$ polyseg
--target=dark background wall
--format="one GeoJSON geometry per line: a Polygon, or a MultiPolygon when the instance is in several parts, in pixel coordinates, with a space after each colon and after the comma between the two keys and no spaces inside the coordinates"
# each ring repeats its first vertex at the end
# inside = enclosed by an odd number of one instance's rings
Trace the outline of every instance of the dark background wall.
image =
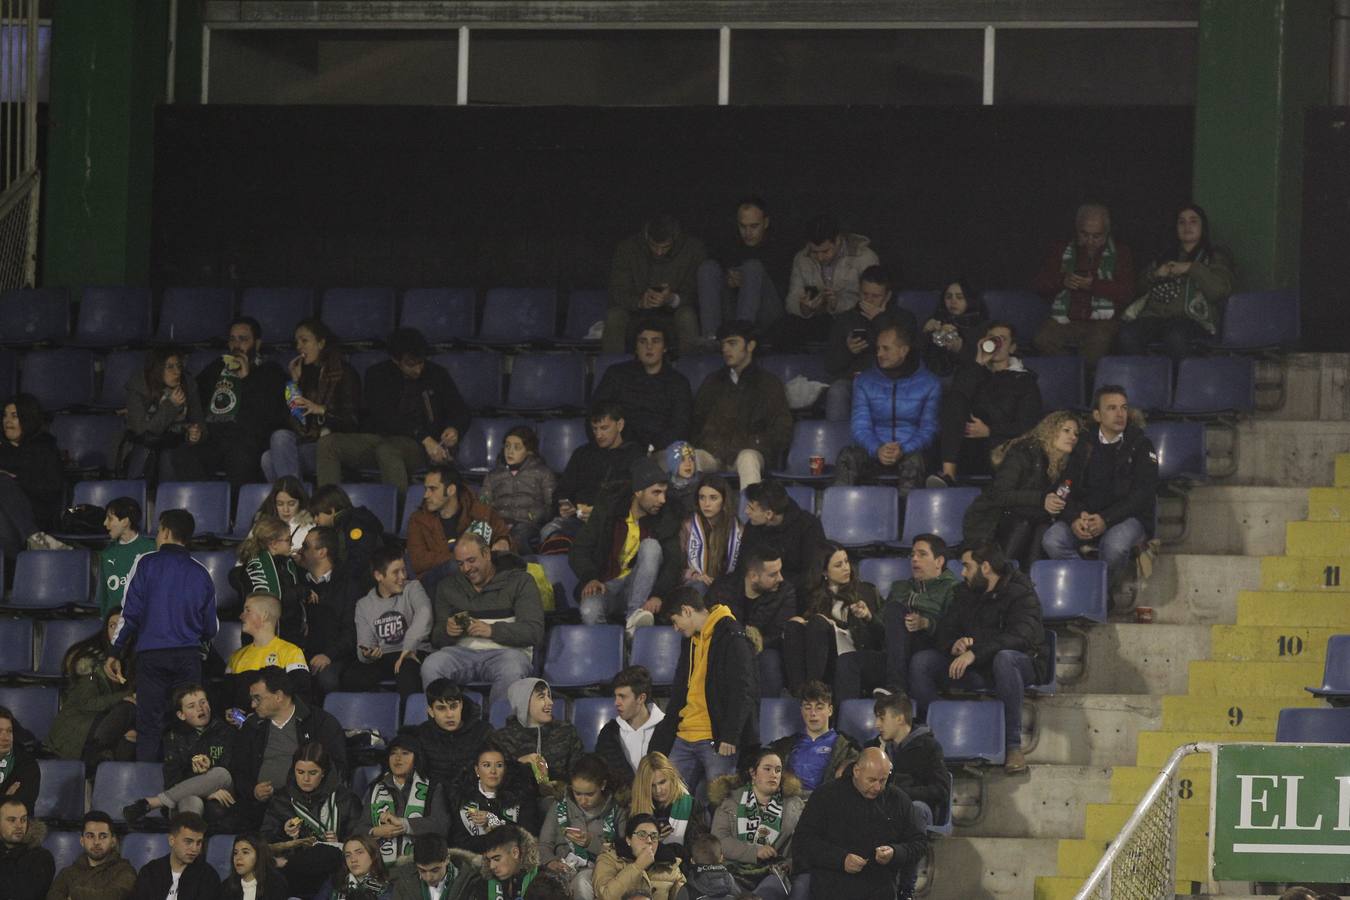
{"type": "Polygon", "coordinates": [[[1090,197],[1112,205],[1117,234],[1145,256],[1170,236],[1175,206],[1189,198],[1193,110],[1178,107],[1046,108],[1023,107],[479,108],[210,106],[159,108],[156,126],[152,280],[155,284],[444,285],[550,285],[562,288],[604,286],[612,246],[651,210],[666,207],[712,244],[732,237],[734,200],[749,192],[761,193],[772,206],[772,234],[797,247],[805,219],[819,211],[833,211],[847,229],[870,235],[883,261],[903,270],[905,286],[926,287],[959,270],[988,287],[1022,287],[1034,273],[1048,239],[1070,234],[1074,206],[1090,197]]]}
{"type": "Polygon", "coordinates": [[[1346,253],[1350,245],[1350,108],[1321,108],[1308,110],[1305,116],[1305,142],[1301,264],[1302,337],[1304,349],[1344,352],[1350,347],[1350,278],[1347,274],[1346,253]]]}

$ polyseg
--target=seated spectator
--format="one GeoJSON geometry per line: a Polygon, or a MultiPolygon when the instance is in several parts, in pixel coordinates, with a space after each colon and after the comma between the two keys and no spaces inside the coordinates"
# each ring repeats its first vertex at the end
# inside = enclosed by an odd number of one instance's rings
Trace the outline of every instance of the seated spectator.
{"type": "Polygon", "coordinates": [[[342,674],[341,685],[345,691],[375,691],[384,680],[393,680],[404,704],[412,694],[421,693],[422,683],[420,672],[421,661],[431,648],[430,637],[433,615],[432,602],[418,581],[409,581],[402,552],[386,547],[376,551],[371,562],[375,587],[357,602],[355,610],[356,664],[347,666],[342,674]]]}
{"type": "Polygon", "coordinates": [[[216,900],[220,891],[220,878],[202,856],[205,846],[206,823],[199,815],[189,812],[178,812],[170,819],[167,840],[169,853],[145,864],[137,874],[131,897],[135,900],[162,900],[171,896],[176,900],[216,900]]]}
{"type": "Polygon", "coordinates": [[[5,886],[6,897],[18,900],[42,900],[52,884],[55,873],[54,857],[42,844],[47,832],[46,825],[36,818],[30,818],[31,803],[9,793],[0,802],[0,878],[5,886]]]}
{"type": "Polygon", "coordinates": [[[245,892],[254,900],[287,900],[291,895],[285,877],[277,866],[269,845],[256,835],[245,834],[234,837],[231,855],[231,873],[222,880],[220,887],[220,900],[244,900],[245,892]]]}
{"type": "Polygon", "coordinates": [[[875,338],[876,365],[859,375],[854,381],[852,402],[851,429],[854,445],[841,451],[836,462],[835,483],[849,485],[890,473],[898,474],[898,487],[903,496],[922,482],[926,468],[925,452],[932,446],[938,435],[941,388],[939,380],[923,366],[920,353],[914,351],[912,333],[903,325],[888,320],[877,331],[875,338]]]}
{"type": "Polygon", "coordinates": [[[986,331],[990,318],[982,298],[963,277],[946,281],[932,315],[924,323],[922,333],[927,336],[924,345],[924,360],[929,370],[940,377],[946,377],[954,373],[960,364],[975,360],[977,339],[986,331]]]}
{"type": "Polygon", "coordinates": [[[1050,301],[1050,316],[1034,338],[1035,347],[1044,355],[1063,355],[1075,346],[1093,370],[1099,359],[1109,353],[1119,328],[1119,316],[1129,304],[1135,285],[1134,259],[1130,248],[1113,237],[1109,210],[1100,204],[1082,204],[1075,215],[1075,239],[1055,244],[1033,282],[1033,289],[1050,301]]]}
{"type": "Polygon", "coordinates": [[[673,849],[661,843],[661,833],[654,817],[649,814],[638,814],[629,818],[625,825],[622,838],[601,854],[596,864],[593,881],[595,900],[621,900],[629,890],[640,887],[651,891],[654,900],[677,900],[681,894],[685,879],[679,864],[679,857],[673,849]]]}
{"type": "Polygon", "coordinates": [[[413,839],[413,865],[396,866],[391,879],[394,900],[469,900],[476,897],[481,888],[476,862],[453,861],[444,834],[422,834],[413,839]]]}
{"type": "Polygon", "coordinates": [[[825,352],[825,364],[830,383],[826,404],[826,418],[830,421],[847,421],[850,417],[853,380],[871,365],[876,333],[886,322],[897,322],[909,328],[911,334],[917,334],[917,322],[910,311],[899,306],[893,299],[894,282],[889,272],[879,264],[864,269],[859,280],[859,303],[854,307],[831,317],[828,340],[825,352]]]}
{"type": "Polygon", "coordinates": [[[366,835],[352,835],[342,842],[342,864],[327,882],[327,900],[390,900],[394,891],[389,882],[389,873],[385,863],[381,858],[374,840],[366,835]]]}
{"type": "Polygon", "coordinates": [[[112,609],[121,607],[123,594],[132,566],[139,557],[154,550],[156,545],[153,539],[140,533],[142,514],[139,502],[129,497],[118,497],[110,501],[106,508],[104,527],[109,537],[108,543],[99,553],[99,577],[96,594],[100,618],[106,618],[112,609]]]}
{"type": "Polygon", "coordinates": [[[880,599],[876,586],[859,580],[847,549],[834,542],[828,542],[821,574],[806,599],[802,613],[791,618],[784,627],[784,655],[789,671],[788,688],[797,696],[808,682],[830,682],[838,702],[861,697],[865,691],[885,683],[885,633],[880,617],[880,599]]]}
{"type": "Polygon", "coordinates": [[[784,640],[785,626],[798,609],[798,601],[793,584],[784,580],[782,552],[769,546],[757,546],[741,556],[738,567],[715,581],[707,590],[707,604],[727,607],[755,646],[761,696],[775,697],[781,694],[785,678],[783,657],[788,651],[784,640]]]}
{"type": "Polygon", "coordinates": [[[911,578],[896,581],[890,586],[882,612],[882,618],[886,636],[887,672],[887,690],[874,690],[875,694],[908,693],[910,662],[913,655],[922,650],[941,650],[936,641],[939,629],[961,581],[947,568],[949,549],[944,539],[937,535],[925,533],[914,536],[911,551],[911,578]]]}
{"type": "Polygon", "coordinates": [[[788,315],[776,326],[771,342],[780,349],[793,347],[807,341],[818,340],[828,332],[829,318],[857,307],[860,297],[860,276],[866,270],[879,264],[879,259],[870,246],[870,240],[862,235],[843,232],[834,218],[828,215],[818,215],[807,222],[804,246],[795,255],[784,305],[788,315]]]}
{"type": "Polygon", "coordinates": [[[22,801],[30,810],[35,809],[41,786],[41,771],[35,757],[30,753],[20,735],[31,736],[19,726],[13,713],[6,707],[0,705],[0,760],[5,763],[0,769],[0,795],[22,801]]]}
{"type": "Polygon", "coordinates": [[[274,483],[271,490],[262,503],[255,517],[272,515],[285,522],[290,530],[292,552],[297,555],[303,546],[304,537],[314,525],[314,521],[308,510],[308,494],[303,483],[296,476],[283,476],[274,483]]]}
{"type": "Polygon", "coordinates": [[[438,464],[431,467],[425,476],[423,505],[409,517],[407,555],[413,571],[429,594],[433,597],[441,579],[458,569],[454,556],[455,543],[467,533],[472,532],[494,549],[506,552],[511,550],[510,525],[495,509],[479,499],[463,481],[455,466],[438,464]]]}
{"type": "MultiPolygon", "coordinates": [[[[947,821],[951,800],[951,786],[942,746],[927,725],[914,723],[912,700],[903,694],[894,693],[878,697],[874,703],[874,714],[880,735],[868,746],[881,746],[894,765],[889,783],[903,790],[913,803],[918,826],[925,831],[937,821],[947,821]]],[[[912,893],[914,886],[911,882],[907,888],[912,893]]]]}
{"type": "Polygon", "coordinates": [[[967,510],[964,517],[963,532],[965,542],[972,545],[992,540],[1000,544],[1006,557],[1017,561],[1024,572],[1041,556],[1042,539],[1056,516],[1063,512],[1067,501],[1059,493],[1069,496],[1082,478],[1069,467],[1081,428],[1077,415],[1066,410],[1047,414],[1034,429],[996,447],[991,456],[995,476],[967,510]]]}
{"type": "Polygon", "coordinates": [[[941,397],[939,452],[942,465],[941,474],[930,476],[927,486],[935,488],[954,485],[958,472],[988,475],[990,450],[1033,428],[1041,413],[1042,401],[1036,373],[1027,369],[1015,354],[1017,349],[1011,324],[993,321],[978,341],[974,361],[960,363],[948,391],[941,397]],[[985,349],[992,344],[992,352],[985,349]]]}
{"type": "Polygon", "coordinates": [[[633,463],[646,456],[646,447],[635,442],[627,442],[624,435],[626,424],[622,407],[615,400],[593,404],[588,418],[592,440],[574,450],[556,485],[554,497],[555,518],[540,531],[545,552],[564,553],[582,528],[603,488],[613,482],[628,481],[633,463]],[[556,546],[550,550],[551,538],[556,546]]]}
{"type": "Polygon", "coordinates": [[[541,458],[537,433],[530,426],[518,425],[509,430],[504,439],[497,466],[485,478],[481,497],[482,503],[496,510],[509,525],[511,542],[523,551],[537,545],[540,530],[551,516],[556,477],[541,458]]]}
{"type": "MultiPolygon", "coordinates": [[[[65,680],[58,711],[46,738],[44,748],[62,759],[80,759],[97,723],[107,722],[108,742],[121,750],[116,753],[109,751],[107,758],[128,761],[134,760],[134,742],[124,739],[125,733],[134,729],[134,704],[128,700],[131,693],[130,685],[114,683],[103,669],[111,650],[112,639],[121,621],[120,606],[108,613],[101,628],[94,634],[68,648],[62,660],[62,673],[65,680]]],[[[128,683],[134,681],[134,672],[126,675],[128,683]]],[[[134,661],[128,660],[128,668],[134,661]]]]}
{"type": "Polygon", "coordinates": [[[306,602],[308,632],[302,645],[315,686],[320,695],[339,690],[342,669],[354,662],[356,653],[355,622],[355,609],[361,590],[348,565],[338,565],[339,543],[337,530],[330,525],[318,525],[306,535],[300,561],[307,572],[306,581],[309,592],[306,602]]]}
{"type": "MultiPolygon", "coordinates": [[[[741,900],[745,898],[758,898],[753,892],[744,892],[728,869],[719,839],[708,832],[693,837],[689,851],[689,860],[682,866],[686,879],[686,896],[693,896],[705,900],[741,900]]],[[[624,895],[624,900],[630,900],[635,894],[631,891],[624,895]]],[[[650,894],[638,893],[638,897],[650,898],[650,894]]]]}
{"type": "Polygon", "coordinates": [[[147,352],[144,370],[132,375],[126,385],[126,416],[127,428],[120,467],[125,468],[127,478],[138,479],[145,478],[152,482],[177,477],[173,462],[177,449],[198,444],[208,435],[200,400],[194,385],[185,381],[186,355],[175,348],[156,348],[147,352]]]}
{"type": "Polygon", "coordinates": [[[424,834],[444,835],[449,825],[446,784],[431,779],[421,765],[419,744],[410,735],[399,735],[391,740],[385,753],[383,771],[366,789],[361,806],[365,813],[357,830],[376,840],[377,858],[390,868],[408,862],[413,855],[415,838],[424,834]]]}
{"type": "Polygon", "coordinates": [[[338,338],[322,321],[312,318],[299,322],[294,333],[297,355],[288,364],[289,380],[285,387],[285,397],[289,410],[285,427],[271,432],[268,449],[262,454],[261,465],[266,481],[274,483],[283,476],[299,477],[316,472],[318,439],[326,433],[356,431],[361,404],[360,381],[355,369],[347,362],[338,338]]]}
{"type": "Polygon", "coordinates": [[[69,549],[69,545],[57,540],[47,532],[57,527],[65,495],[65,480],[62,458],[54,437],[45,430],[43,413],[36,398],[28,394],[18,394],[5,402],[3,409],[3,429],[0,441],[0,549],[5,557],[12,560],[24,549],[69,549]]]}
{"type": "Polygon", "coordinates": [[[707,817],[702,806],[689,790],[681,774],[669,758],[661,752],[653,751],[643,757],[637,768],[632,785],[629,813],[629,821],[642,814],[654,817],[663,844],[685,847],[695,834],[707,832],[707,817]]]}
{"type": "Polygon", "coordinates": [[[450,828],[448,838],[450,845],[479,854],[488,854],[492,849],[492,831],[509,823],[533,835],[539,831],[541,820],[535,779],[527,766],[511,760],[492,738],[478,748],[473,767],[459,773],[450,793],[450,828]]]}
{"type": "Polygon", "coordinates": [[[699,335],[697,281],[697,271],[706,254],[702,241],[683,233],[679,222],[666,212],[648,218],[639,233],[623,239],[617,246],[611,267],[609,287],[609,306],[601,347],[605,353],[617,353],[632,345],[632,330],[638,316],[646,318],[660,317],[673,324],[679,343],[686,349],[694,346],[699,335]]]}
{"type": "Polygon", "coordinates": [[[595,862],[608,846],[614,845],[623,831],[627,816],[609,788],[609,774],[604,761],[593,753],[578,757],[565,791],[550,813],[546,810],[540,840],[540,859],[546,869],[563,879],[571,888],[571,896],[577,900],[592,900],[594,895],[591,878],[595,862]]]}
{"type": "Polygon", "coordinates": [[[634,359],[608,366],[593,392],[592,404],[616,404],[623,410],[624,438],[644,448],[662,449],[675,441],[690,438],[693,399],[689,379],[674,367],[668,358],[672,343],[667,322],[658,316],[639,321],[634,340],[634,359]]]}
{"type": "Polygon", "coordinates": [[[362,807],[343,782],[339,765],[331,759],[321,743],[311,742],[299,746],[292,756],[290,773],[284,785],[272,794],[262,826],[262,834],[271,842],[296,842],[312,836],[317,842],[306,846],[296,846],[284,851],[286,877],[291,890],[299,897],[312,897],[325,882],[330,872],[340,864],[342,853],[333,846],[357,834],[363,822],[362,807]]]}
{"type": "Polygon", "coordinates": [[[439,678],[426,683],[425,692],[427,720],[413,728],[413,735],[418,742],[419,753],[418,768],[433,782],[449,785],[462,772],[472,768],[479,747],[493,732],[492,727],[480,713],[478,706],[471,697],[465,695],[459,685],[445,678],[439,678]]]}
{"type": "Polygon", "coordinates": [[[695,450],[692,445],[684,441],[677,441],[667,447],[660,463],[668,474],[667,502],[683,522],[693,513],[697,501],[696,495],[701,474],[697,462],[695,450]]]}
{"type": "Polygon", "coordinates": [[[699,469],[710,472],[735,468],[742,489],[759,482],[766,465],[776,464],[788,448],[792,435],[793,421],[783,382],[753,362],[757,344],[754,328],[748,321],[735,320],[723,324],[717,334],[725,367],[708,375],[698,390],[694,403],[693,442],[697,448],[699,469]]]}
{"type": "Polygon", "coordinates": [[[1043,548],[1050,559],[1071,559],[1095,551],[1107,564],[1113,588],[1121,585],[1128,575],[1133,547],[1153,534],[1158,474],[1158,456],[1139,419],[1133,422],[1125,389],[1117,385],[1101,385],[1094,394],[1092,419],[1097,425],[1097,435],[1078,441],[1067,467],[1081,479],[1070,487],[1064,506],[1043,539],[1043,548]]]}
{"type": "MultiPolygon", "coordinates": [[[[111,818],[106,812],[92,810],[84,815],[80,835],[81,854],[57,874],[45,896],[49,900],[127,900],[131,895],[137,876],[135,868],[121,856],[117,834],[113,831],[111,818]]],[[[260,894],[257,900],[274,900],[274,898],[263,898],[260,894]]]]}
{"type": "Polygon", "coordinates": [[[279,667],[286,672],[296,693],[302,696],[311,696],[311,676],[304,650],[299,646],[278,636],[277,629],[282,605],[275,596],[264,592],[256,592],[247,595],[241,617],[242,633],[252,639],[234,652],[227,661],[225,671],[229,683],[228,702],[235,707],[244,708],[248,706],[248,690],[255,671],[272,666],[279,667]]]}
{"type": "Polygon", "coordinates": [[[653,692],[650,673],[644,666],[633,665],[620,670],[614,677],[611,684],[617,715],[601,728],[595,744],[595,752],[607,765],[615,788],[628,788],[642,760],[647,756],[657,725],[665,718],[665,713],[652,699],[653,692]]]}
{"type": "Polygon", "coordinates": [[[337,560],[363,593],[374,585],[369,563],[375,551],[386,544],[383,523],[372,511],[363,506],[355,506],[346,492],[335,483],[319,487],[310,499],[308,508],[317,526],[329,526],[333,528],[338,541],[337,560]]]}
{"type": "MultiPolygon", "coordinates": [[[[298,644],[303,641],[307,630],[306,602],[309,592],[302,569],[293,558],[289,525],[274,516],[260,515],[255,521],[247,537],[241,542],[237,551],[238,564],[230,571],[229,582],[238,597],[246,598],[255,593],[273,596],[279,600],[280,612],[275,625],[278,635],[288,642],[298,644]]],[[[218,604],[221,615],[233,618],[240,608],[232,603],[228,607],[218,604]]]]}
{"type": "Polygon", "coordinates": [[[607,618],[622,616],[630,633],[637,627],[653,624],[661,599],[679,585],[684,560],[679,547],[680,518],[676,511],[666,507],[667,478],[655,461],[643,458],[634,464],[629,485],[607,488],[570,549],[568,563],[577,577],[582,621],[588,624],[603,623],[607,618]]]}
{"type": "Polygon", "coordinates": [[[316,454],[317,480],[320,485],[341,483],[343,472],[375,467],[380,470],[380,482],[396,486],[401,500],[407,489],[411,474],[430,465],[450,463],[470,420],[469,411],[447,369],[427,359],[430,350],[421,332],[411,328],[399,328],[390,335],[386,343],[389,359],[373,365],[365,375],[364,407],[360,431],[334,431],[319,437],[316,454]]]}
{"type": "MultiPolygon", "coordinates": [[[[791,840],[805,803],[800,782],[791,772],[784,772],[783,760],[773,748],[760,748],[736,774],[716,779],[709,789],[709,802],[716,805],[711,832],[718,839],[729,869],[743,888],[753,891],[759,898],[788,898],[781,873],[791,870],[791,840]]],[[[793,896],[805,900],[809,895],[809,878],[800,875],[792,884],[793,896]]]]}
{"type": "Polygon", "coordinates": [[[788,495],[781,482],[767,481],[742,489],[747,502],[745,512],[747,520],[742,539],[741,557],[765,547],[782,555],[784,577],[792,583],[796,597],[806,597],[818,579],[826,552],[826,541],[820,519],[799,507],[788,495]]]}
{"type": "Polygon", "coordinates": [[[738,319],[750,321],[761,331],[767,330],[783,316],[784,280],[791,267],[791,251],[775,240],[770,232],[770,218],[765,200],[753,195],[740,200],[736,212],[736,239],[714,245],[713,253],[697,269],[701,333],[709,337],[715,335],[723,320],[738,319]]]}
{"type": "Polygon", "coordinates": [[[536,778],[541,783],[551,781],[567,782],[571,776],[573,766],[584,752],[577,730],[569,721],[554,721],[552,691],[548,682],[541,678],[527,677],[514,682],[507,690],[510,712],[504,727],[495,731],[494,740],[509,757],[532,768],[536,778]]]}
{"type": "Polygon", "coordinates": [[[536,838],[528,829],[507,824],[494,827],[484,838],[479,876],[485,883],[481,900],[501,900],[523,896],[539,874],[539,850],[536,838]]]}
{"type": "Polygon", "coordinates": [[[175,476],[183,480],[210,480],[222,469],[235,492],[244,484],[257,481],[260,473],[259,459],[268,448],[270,433],[287,427],[288,412],[284,394],[286,377],[279,365],[262,357],[262,328],[252,317],[239,317],[229,327],[226,353],[203,369],[189,389],[194,391],[204,411],[205,433],[201,439],[174,452],[175,476]]]}
{"type": "Polygon", "coordinates": [[[544,617],[538,589],[519,558],[509,554],[491,554],[486,540],[470,531],[457,540],[453,553],[461,571],[441,579],[436,590],[431,638],[434,651],[423,662],[420,675],[427,686],[439,678],[447,678],[458,684],[490,682],[492,686],[488,705],[507,698],[507,687],[530,674],[533,654],[542,648],[544,637],[544,617]]]}
{"type": "Polygon", "coordinates": [[[925,719],[928,706],[948,687],[992,688],[1003,707],[1006,750],[1005,772],[1012,774],[1026,771],[1028,765],[1021,749],[1021,719],[1024,687],[1048,681],[1054,662],[1047,653],[1039,598],[1027,574],[1011,567],[996,544],[986,542],[962,554],[964,588],[957,591],[952,607],[941,621],[935,648],[918,651],[912,658],[909,681],[918,721],[925,719]]]}
{"type": "Polygon", "coordinates": [[[203,814],[208,800],[214,803],[215,819],[222,810],[233,805],[231,768],[236,730],[222,719],[214,719],[205,690],[198,684],[176,686],[171,704],[176,720],[166,731],[164,744],[163,779],[165,790],[156,795],[138,799],[122,809],[124,820],[133,827],[139,827],[148,813],[156,809],[203,814]]]}
{"type": "Polygon", "coordinates": [[[1131,355],[1143,355],[1152,342],[1161,341],[1168,356],[1176,362],[1190,354],[1192,341],[1217,334],[1223,303],[1232,292],[1234,266],[1231,251],[1212,245],[1207,214],[1198,204],[1188,203],[1178,211],[1175,224],[1176,242],[1163,259],[1152,261],[1141,273],[1135,289],[1136,300],[1124,310],[1120,336],[1121,352],[1131,355]]]}
{"type": "Polygon", "coordinates": [[[731,489],[726,480],[718,475],[705,475],[697,483],[697,501],[695,511],[684,520],[681,530],[680,544],[684,551],[683,583],[706,588],[717,578],[736,569],[739,560],[743,531],[741,524],[736,517],[731,489]]]}
{"type": "Polygon", "coordinates": [[[841,776],[848,765],[855,761],[859,753],[859,747],[851,736],[837,732],[830,724],[834,714],[833,695],[831,690],[823,681],[815,680],[804,683],[797,693],[804,730],[781,738],[771,745],[789,772],[800,781],[804,798],[817,788],[841,776]]]}

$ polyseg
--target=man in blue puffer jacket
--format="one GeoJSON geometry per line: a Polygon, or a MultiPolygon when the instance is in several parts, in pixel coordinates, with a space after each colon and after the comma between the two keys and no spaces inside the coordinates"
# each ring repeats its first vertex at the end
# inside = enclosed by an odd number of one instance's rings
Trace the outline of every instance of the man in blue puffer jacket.
{"type": "Polygon", "coordinates": [[[922,363],[920,354],[912,350],[913,336],[903,323],[887,322],[875,336],[876,365],[856,376],[853,388],[851,423],[854,445],[842,451],[836,463],[836,483],[851,484],[892,471],[898,472],[900,493],[906,494],[923,480],[926,469],[924,453],[936,440],[939,429],[940,382],[922,363]]]}

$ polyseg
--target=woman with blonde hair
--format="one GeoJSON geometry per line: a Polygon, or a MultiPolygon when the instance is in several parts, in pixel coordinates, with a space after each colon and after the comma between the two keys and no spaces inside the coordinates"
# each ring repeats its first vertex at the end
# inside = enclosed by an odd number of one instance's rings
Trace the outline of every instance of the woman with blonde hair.
{"type": "Polygon", "coordinates": [[[1017,560],[1024,573],[1039,556],[1043,534],[1063,508],[1078,479],[1069,461],[1082,427],[1079,417],[1071,411],[1056,411],[1046,416],[1031,430],[995,448],[990,457],[995,470],[993,479],[965,513],[963,544],[968,547],[990,540],[998,541],[1008,559],[1017,560]]]}
{"type": "MultiPolygon", "coordinates": [[[[305,617],[304,600],[308,592],[300,570],[291,557],[291,530],[289,525],[275,516],[260,513],[246,539],[240,545],[237,552],[238,565],[230,572],[229,581],[239,598],[246,598],[255,593],[265,593],[277,597],[281,603],[281,617],[277,625],[277,635],[284,640],[297,645],[303,644],[305,634],[305,617]]],[[[222,606],[222,613],[227,616],[236,612],[235,608],[222,606]]]]}
{"type": "Polygon", "coordinates": [[[632,784],[629,816],[647,814],[654,817],[660,831],[662,844],[685,845],[692,833],[707,829],[703,824],[706,820],[700,805],[690,792],[675,766],[665,754],[653,750],[640,761],[632,784]]]}

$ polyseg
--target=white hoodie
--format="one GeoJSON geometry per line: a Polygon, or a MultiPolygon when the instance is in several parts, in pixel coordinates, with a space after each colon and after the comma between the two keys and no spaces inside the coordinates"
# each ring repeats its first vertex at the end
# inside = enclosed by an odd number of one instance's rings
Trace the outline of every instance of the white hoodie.
{"type": "Polygon", "coordinates": [[[648,703],[649,717],[641,727],[635,729],[625,720],[620,717],[616,719],[620,738],[624,752],[632,769],[636,771],[641,760],[647,754],[656,726],[665,718],[665,714],[655,703],[648,703]]]}

